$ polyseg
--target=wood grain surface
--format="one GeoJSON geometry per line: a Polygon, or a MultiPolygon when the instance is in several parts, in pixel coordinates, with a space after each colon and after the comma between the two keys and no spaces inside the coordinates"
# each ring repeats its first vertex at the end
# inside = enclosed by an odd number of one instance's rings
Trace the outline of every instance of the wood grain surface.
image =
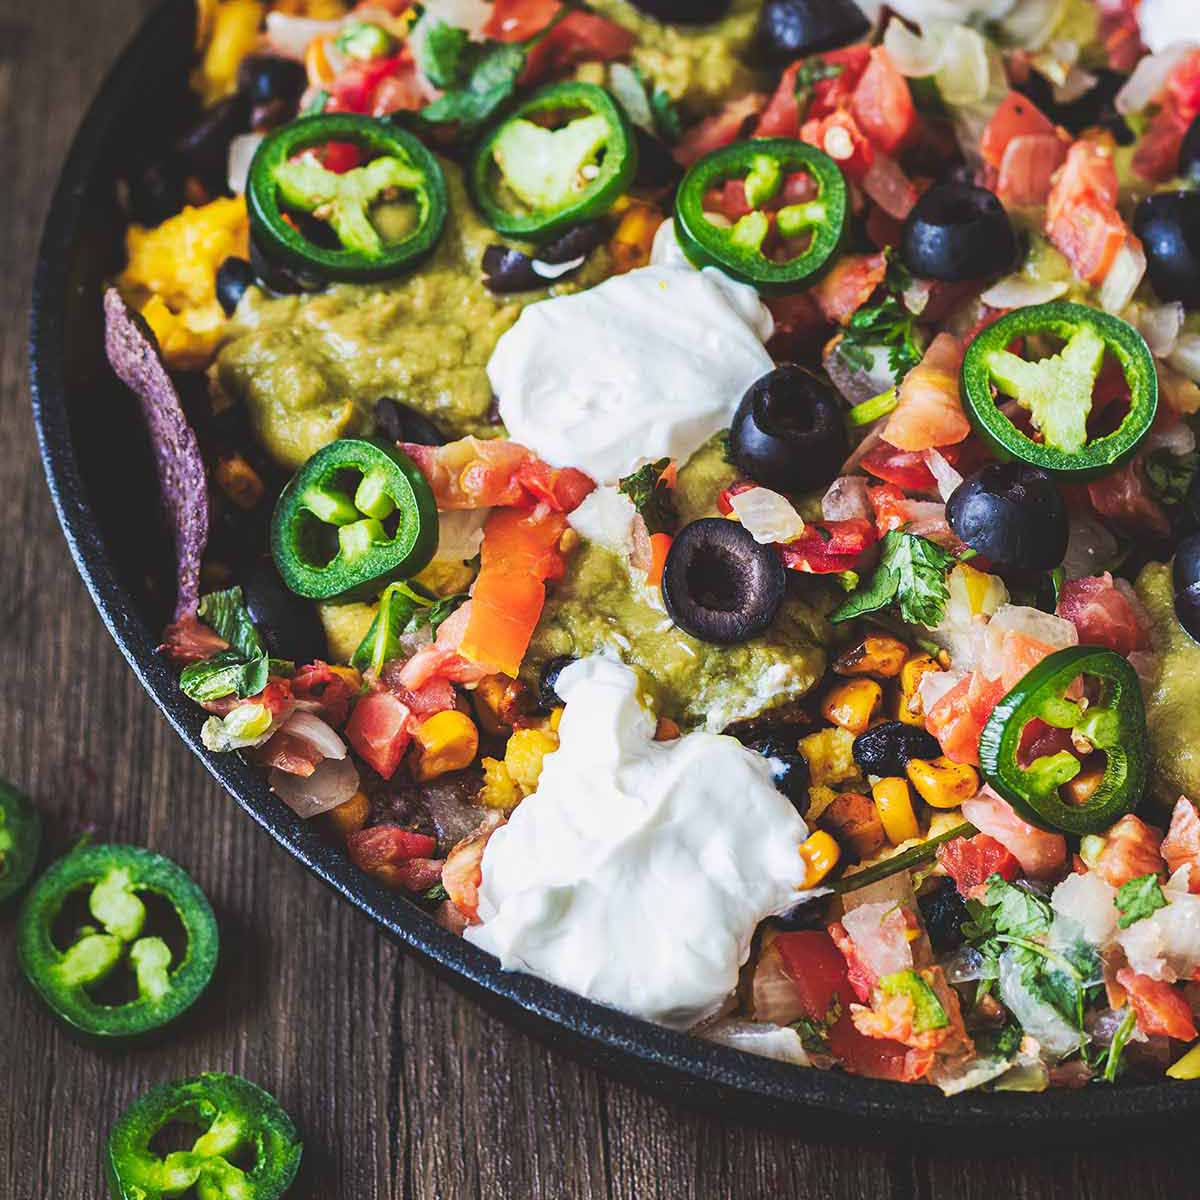
{"type": "Polygon", "coordinates": [[[999,1146],[996,1159],[916,1155],[875,1145],[824,1147],[679,1111],[580,1067],[488,1017],[378,935],[373,927],[323,888],[250,823],[175,737],[127,668],[92,607],[60,536],[37,461],[28,401],[25,344],[32,259],[49,190],[74,128],[101,75],[149,6],[148,0],[0,0],[0,508],[7,526],[0,536],[0,772],[30,792],[46,814],[53,848],[63,850],[83,831],[150,846],[180,861],[212,898],[222,930],[222,965],[198,1018],[157,1047],[98,1052],[76,1044],[50,1019],[16,970],[12,912],[0,916],[0,1200],[102,1200],[100,1160],[105,1133],[118,1113],[150,1084],[208,1069],[240,1072],[277,1094],[305,1138],[305,1162],[294,1196],[314,1200],[585,1200],[700,1200],[801,1197],[864,1200],[982,1200],[993,1197],[1179,1198],[1200,1195],[1194,1144],[1115,1146],[1110,1153],[1021,1155],[1019,1146],[999,1146]]]}

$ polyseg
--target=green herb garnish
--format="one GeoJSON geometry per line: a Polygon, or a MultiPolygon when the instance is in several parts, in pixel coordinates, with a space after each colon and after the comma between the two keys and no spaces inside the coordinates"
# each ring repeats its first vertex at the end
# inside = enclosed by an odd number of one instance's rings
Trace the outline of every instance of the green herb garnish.
{"type": "Polygon", "coordinates": [[[1167,902],[1156,874],[1151,873],[1130,880],[1119,888],[1114,903],[1120,914],[1118,925],[1120,929],[1126,929],[1135,923],[1152,915],[1155,911],[1167,907],[1167,902]]]}
{"type": "Polygon", "coordinates": [[[905,622],[935,627],[942,620],[949,595],[946,573],[955,563],[954,557],[930,540],[894,529],[886,535],[881,544],[881,559],[869,581],[860,587],[831,614],[830,621],[843,622],[882,609],[895,602],[905,622]]]}
{"type": "Polygon", "coordinates": [[[671,489],[662,478],[672,462],[668,457],[644,465],[632,474],[621,479],[618,486],[621,493],[628,497],[645,521],[649,534],[667,532],[675,526],[678,516],[671,489]]]}

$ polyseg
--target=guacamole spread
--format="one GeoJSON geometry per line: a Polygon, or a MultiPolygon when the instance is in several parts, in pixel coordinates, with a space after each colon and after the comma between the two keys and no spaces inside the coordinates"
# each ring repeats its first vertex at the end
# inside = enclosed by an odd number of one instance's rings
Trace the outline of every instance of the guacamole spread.
{"type": "Polygon", "coordinates": [[[1179,795],[1200,796],[1200,743],[1195,736],[1196,719],[1200,709],[1200,647],[1184,630],[1175,616],[1170,564],[1152,563],[1144,567],[1135,587],[1151,618],[1151,636],[1159,668],[1155,682],[1145,695],[1150,748],[1152,800],[1166,807],[1173,806],[1179,795]]]}
{"type": "Polygon", "coordinates": [[[435,254],[415,272],[383,283],[334,285],[320,294],[273,297],[256,288],[248,290],[237,311],[237,320],[209,375],[218,394],[246,405],[258,440],[283,467],[294,471],[321,447],[338,438],[371,432],[374,401],[388,395],[432,418],[447,436],[494,436],[501,431],[489,418],[493,395],[484,369],[499,337],[514,323],[524,304],[596,284],[610,272],[609,258],[603,247],[593,252],[579,274],[559,286],[515,296],[497,296],[484,287],[481,261],[486,247],[499,239],[471,207],[459,168],[443,161],[450,205],[445,232],[435,254]]]}

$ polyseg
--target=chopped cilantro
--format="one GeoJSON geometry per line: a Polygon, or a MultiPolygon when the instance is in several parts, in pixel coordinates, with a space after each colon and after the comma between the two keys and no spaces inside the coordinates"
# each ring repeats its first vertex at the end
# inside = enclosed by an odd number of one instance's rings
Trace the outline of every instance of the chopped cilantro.
{"type": "Polygon", "coordinates": [[[513,94],[526,59],[526,49],[518,43],[467,43],[460,52],[456,85],[448,88],[443,95],[420,111],[424,120],[436,124],[456,123],[461,133],[472,133],[487,121],[513,94]]]}
{"type": "Polygon", "coordinates": [[[1109,1083],[1115,1082],[1119,1073],[1124,1050],[1136,1027],[1136,1012],[1131,1004],[1114,1034],[1107,1053],[1102,1078],[1109,1083]]]}
{"type": "Polygon", "coordinates": [[[885,296],[876,304],[860,308],[850,319],[837,346],[837,353],[847,366],[868,372],[874,364],[873,350],[886,349],[889,369],[897,385],[922,358],[922,347],[916,327],[916,316],[906,308],[901,298],[903,293],[912,283],[912,277],[902,263],[889,254],[888,272],[883,285],[885,296]]]}
{"type": "Polygon", "coordinates": [[[1156,874],[1151,873],[1130,880],[1119,888],[1114,903],[1120,914],[1118,925],[1120,929],[1126,929],[1135,923],[1152,915],[1155,911],[1167,907],[1167,902],[1156,874]]]}
{"type": "Polygon", "coordinates": [[[802,1017],[790,1024],[800,1037],[802,1045],[807,1052],[815,1054],[829,1054],[831,1050],[829,1040],[829,1030],[841,1019],[843,1008],[836,993],[832,996],[828,1009],[822,1018],[802,1017]]]}
{"type": "Polygon", "coordinates": [[[208,593],[201,598],[197,609],[199,619],[211,628],[245,659],[253,658],[263,653],[263,645],[244,600],[242,589],[236,586],[225,590],[208,593]]]}
{"type": "Polygon", "coordinates": [[[650,534],[668,532],[676,523],[678,516],[671,490],[662,477],[672,463],[668,457],[645,465],[619,481],[619,491],[628,497],[642,516],[650,534]]]}
{"type": "Polygon", "coordinates": [[[942,620],[949,595],[946,573],[955,563],[954,557],[932,542],[920,536],[894,530],[886,535],[881,545],[881,559],[867,584],[860,587],[831,614],[830,620],[837,622],[849,620],[884,608],[895,601],[905,622],[935,627],[942,620]]]}
{"type": "Polygon", "coordinates": [[[458,82],[463,52],[468,43],[468,35],[465,30],[457,28],[438,18],[431,18],[428,28],[419,42],[418,65],[426,77],[438,88],[452,87],[458,82]]]}
{"type": "Polygon", "coordinates": [[[819,82],[836,78],[841,75],[844,69],[842,65],[829,63],[819,56],[814,56],[802,62],[797,70],[794,82],[794,93],[798,106],[803,110],[808,104],[814,85],[819,82]]]}
{"type": "Polygon", "coordinates": [[[678,141],[682,134],[682,122],[678,111],[673,100],[668,92],[660,86],[656,86],[649,94],[650,105],[654,116],[655,127],[660,137],[670,145],[678,141]]]}
{"type": "Polygon", "coordinates": [[[185,694],[201,704],[235,694],[240,698],[256,695],[266,687],[273,663],[269,658],[247,607],[240,586],[210,593],[201,598],[198,608],[198,617],[229,644],[230,648],[202,661],[190,664],[181,672],[180,685],[185,694]]]}
{"type": "Polygon", "coordinates": [[[423,894],[423,899],[432,902],[440,902],[448,899],[448,892],[442,883],[438,882],[426,890],[423,894]]]}
{"type": "Polygon", "coordinates": [[[1200,455],[1195,453],[1176,455],[1165,449],[1160,449],[1149,454],[1144,461],[1145,476],[1151,489],[1161,502],[1168,505],[1177,505],[1185,500],[1200,462],[1200,455]]]}

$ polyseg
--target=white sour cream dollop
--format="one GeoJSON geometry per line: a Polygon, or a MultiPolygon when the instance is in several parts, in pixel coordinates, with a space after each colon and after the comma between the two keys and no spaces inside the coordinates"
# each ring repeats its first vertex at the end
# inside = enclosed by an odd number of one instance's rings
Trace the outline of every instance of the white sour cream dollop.
{"type": "Polygon", "coordinates": [[[1137,12],[1137,20],[1142,43],[1154,54],[1161,53],[1177,43],[1200,43],[1200,14],[1193,4],[1184,3],[1179,0],[1142,0],[1137,12]]]}
{"type": "Polygon", "coordinates": [[[735,987],[757,923],[803,899],[798,847],[807,835],[806,824],[772,783],[771,764],[730,737],[696,731],[671,742],[654,742],[655,717],[639,703],[637,676],[631,668],[610,659],[592,656],[565,667],[555,687],[565,702],[558,750],[546,757],[538,788],[490,838],[483,856],[479,901],[481,924],[467,929],[466,939],[499,957],[504,968],[531,972],[603,1003],[656,1022],[684,1029],[717,1012],[735,987]]]}
{"type": "Polygon", "coordinates": [[[647,266],[608,280],[587,291],[532,304],[500,339],[487,367],[508,434],[554,466],[579,468],[599,483],[615,483],[645,460],[668,456],[683,464],[711,435],[727,427],[746,389],[774,366],[763,344],[773,333],[773,319],[755,291],[716,272],[675,264],[647,266]]]}

